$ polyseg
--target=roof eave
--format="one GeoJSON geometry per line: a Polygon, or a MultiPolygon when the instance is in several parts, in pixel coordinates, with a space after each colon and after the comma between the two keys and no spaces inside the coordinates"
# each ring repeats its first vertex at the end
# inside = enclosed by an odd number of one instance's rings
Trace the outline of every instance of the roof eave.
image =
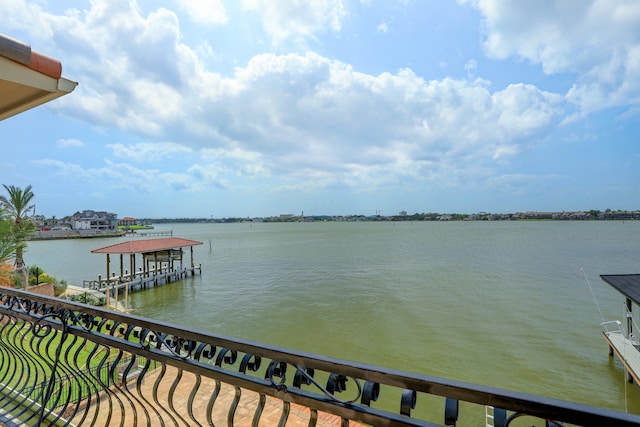
{"type": "Polygon", "coordinates": [[[75,89],[77,83],[60,77],[58,80],[58,87],[54,92],[42,91],[38,91],[33,96],[21,98],[19,103],[12,105],[3,106],[0,110],[0,120],[3,120],[13,116],[24,112],[41,105],[63,96],[71,92],[75,89]]]}
{"type": "Polygon", "coordinates": [[[29,46],[16,41],[0,34],[0,94],[0,121],[65,95],[73,91],[78,84],[61,76],[61,65],[59,61],[37,52],[31,51],[29,46]]]}
{"type": "Polygon", "coordinates": [[[640,305],[640,274],[616,274],[612,275],[600,275],[601,279],[620,292],[621,294],[635,303],[640,305]]]}

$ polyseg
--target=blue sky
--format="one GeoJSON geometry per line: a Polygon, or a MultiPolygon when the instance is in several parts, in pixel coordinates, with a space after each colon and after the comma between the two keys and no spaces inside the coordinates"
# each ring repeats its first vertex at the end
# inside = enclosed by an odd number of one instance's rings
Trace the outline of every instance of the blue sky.
{"type": "Polygon", "coordinates": [[[633,0],[530,1],[526,0],[232,0],[138,0],[47,1],[2,0],[0,32],[30,44],[33,49],[62,60],[64,77],[79,83],[74,93],[0,123],[4,153],[0,161],[0,183],[33,187],[38,214],[60,217],[85,209],[102,210],[133,217],[257,217],[288,213],[392,215],[400,211],[451,213],[639,209],[638,194],[640,148],[640,2],[633,0]]]}

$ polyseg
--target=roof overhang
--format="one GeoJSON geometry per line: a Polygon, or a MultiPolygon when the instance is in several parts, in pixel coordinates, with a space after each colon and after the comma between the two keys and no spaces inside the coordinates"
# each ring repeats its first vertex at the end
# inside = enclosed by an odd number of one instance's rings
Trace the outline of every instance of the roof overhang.
{"type": "Polygon", "coordinates": [[[31,50],[31,46],[1,34],[0,35],[0,121],[65,95],[73,91],[78,84],[61,76],[62,67],[60,61],[37,52],[31,50]]]}
{"type": "Polygon", "coordinates": [[[622,274],[618,275],[602,275],[600,276],[603,280],[621,293],[627,298],[640,305],[640,274],[622,274]]]}
{"type": "Polygon", "coordinates": [[[172,237],[168,238],[146,239],[128,241],[92,250],[91,253],[116,254],[128,254],[147,253],[165,251],[184,247],[201,245],[202,242],[187,239],[172,237]]]}

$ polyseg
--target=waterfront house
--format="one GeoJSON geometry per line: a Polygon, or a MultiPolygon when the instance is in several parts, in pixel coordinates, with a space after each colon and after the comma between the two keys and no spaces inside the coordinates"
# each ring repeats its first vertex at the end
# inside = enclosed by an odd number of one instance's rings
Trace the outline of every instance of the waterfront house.
{"type": "Polygon", "coordinates": [[[71,216],[71,220],[72,226],[74,230],[117,230],[117,214],[102,211],[98,212],[91,210],[86,210],[81,212],[77,212],[71,216]]]}
{"type": "Polygon", "coordinates": [[[121,219],[118,219],[118,226],[129,227],[137,225],[137,219],[132,217],[125,217],[121,219]]]}

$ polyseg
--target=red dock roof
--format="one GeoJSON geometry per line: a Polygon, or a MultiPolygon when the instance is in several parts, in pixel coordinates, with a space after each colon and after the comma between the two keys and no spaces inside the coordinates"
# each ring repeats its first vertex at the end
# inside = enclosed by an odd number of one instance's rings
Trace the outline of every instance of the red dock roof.
{"type": "Polygon", "coordinates": [[[116,254],[122,254],[143,253],[161,251],[188,246],[200,245],[203,243],[198,241],[172,237],[168,238],[165,238],[138,240],[124,242],[96,249],[91,251],[93,253],[116,254]]]}

